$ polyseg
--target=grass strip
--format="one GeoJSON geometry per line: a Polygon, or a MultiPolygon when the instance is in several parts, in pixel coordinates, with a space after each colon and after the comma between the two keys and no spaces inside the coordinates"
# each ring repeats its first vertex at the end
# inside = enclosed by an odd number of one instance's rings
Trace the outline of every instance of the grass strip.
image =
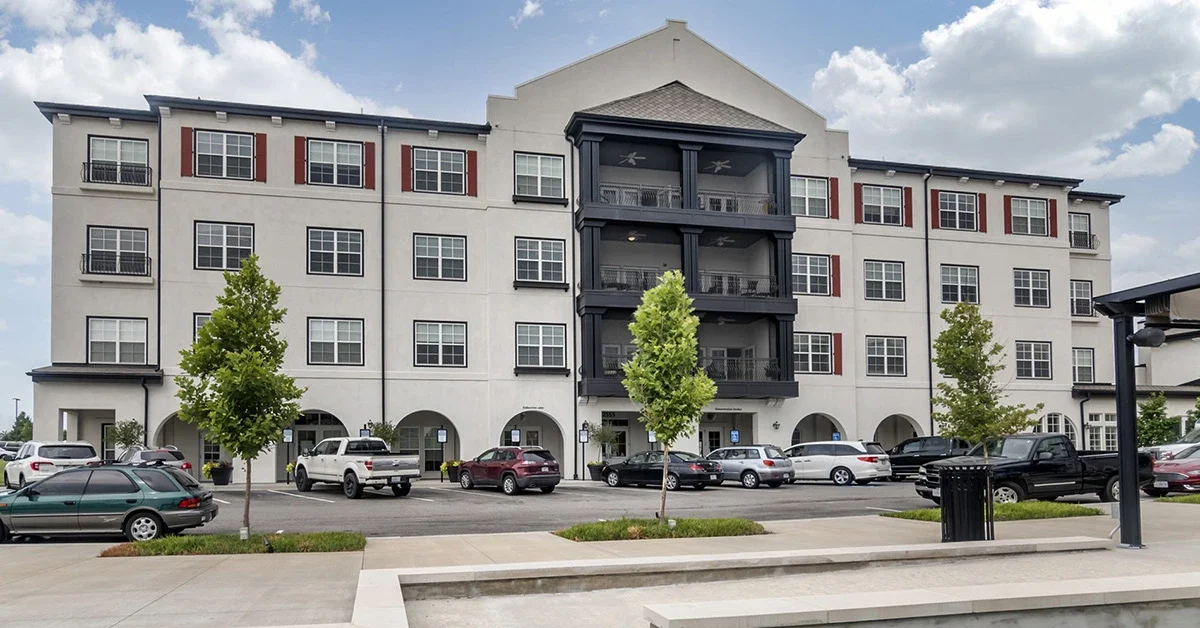
{"type": "Polygon", "coordinates": [[[125,543],[108,548],[101,552],[100,557],[176,556],[195,555],[256,554],[269,553],[264,538],[269,539],[271,549],[276,553],[347,552],[363,550],[367,541],[362,534],[350,532],[317,532],[311,533],[252,535],[248,541],[242,542],[237,534],[195,535],[182,535],[165,537],[140,543],[125,543]]]}
{"type": "Polygon", "coordinates": [[[621,519],[577,524],[554,533],[560,537],[579,542],[674,538],[690,538],[761,535],[768,533],[759,523],[745,519],[735,518],[686,518],[676,519],[674,528],[652,519],[621,518],[621,519]]]}
{"type": "MultiPolygon", "coordinates": [[[[1098,516],[1103,513],[1097,509],[1075,504],[1039,501],[1028,501],[1012,504],[994,504],[995,521],[1015,521],[1093,516],[1098,516]]],[[[941,522],[941,508],[928,508],[894,512],[880,513],[884,517],[920,521],[941,522]]]]}

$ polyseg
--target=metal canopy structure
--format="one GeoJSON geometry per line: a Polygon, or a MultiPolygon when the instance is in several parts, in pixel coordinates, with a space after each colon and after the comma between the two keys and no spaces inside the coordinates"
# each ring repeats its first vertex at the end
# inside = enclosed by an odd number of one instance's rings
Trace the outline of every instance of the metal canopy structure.
{"type": "MultiPolygon", "coordinates": [[[[1120,496],[1121,548],[1142,548],[1138,468],[1135,363],[1134,345],[1155,346],[1153,337],[1135,337],[1134,317],[1144,317],[1146,328],[1163,330],[1175,328],[1200,329],[1200,272],[1095,297],[1093,301],[1097,310],[1114,321],[1114,336],[1118,441],[1120,496]]],[[[1156,344],[1162,345],[1161,332],[1156,344]]]]}

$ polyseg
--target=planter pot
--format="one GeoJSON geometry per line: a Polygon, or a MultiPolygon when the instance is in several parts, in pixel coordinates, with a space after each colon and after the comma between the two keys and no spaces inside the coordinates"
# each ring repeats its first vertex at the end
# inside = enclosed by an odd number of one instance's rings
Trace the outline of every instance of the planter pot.
{"type": "Polygon", "coordinates": [[[211,478],[214,485],[222,486],[230,483],[233,467],[227,467],[225,468],[220,468],[212,469],[211,474],[211,478]]]}
{"type": "Polygon", "coordinates": [[[603,467],[599,465],[588,465],[588,470],[591,481],[602,481],[601,472],[603,467]]]}
{"type": "Polygon", "coordinates": [[[446,473],[448,481],[455,483],[459,482],[460,472],[460,467],[448,467],[446,473]]]}

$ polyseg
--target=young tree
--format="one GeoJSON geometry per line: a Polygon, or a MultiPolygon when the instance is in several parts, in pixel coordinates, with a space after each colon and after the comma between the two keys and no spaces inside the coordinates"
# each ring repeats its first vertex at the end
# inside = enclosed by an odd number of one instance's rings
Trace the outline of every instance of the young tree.
{"type": "Polygon", "coordinates": [[[143,444],[145,434],[143,425],[139,421],[131,419],[116,422],[111,433],[111,438],[113,443],[118,451],[118,456],[123,452],[135,446],[143,444]]]}
{"type": "MultiPolygon", "coordinates": [[[[943,310],[940,317],[949,325],[934,341],[934,362],[944,376],[950,380],[938,384],[938,393],[934,398],[935,405],[946,410],[932,413],[944,435],[961,438],[972,443],[985,443],[990,439],[1025,431],[1036,423],[1036,415],[1042,411],[1043,403],[1031,408],[1023,404],[1005,405],[1004,386],[997,382],[997,377],[1004,369],[1004,348],[994,341],[992,322],[982,318],[976,304],[960,303],[953,308],[943,310]]],[[[988,453],[985,446],[983,452],[986,461],[988,453]]]]}
{"type": "Polygon", "coordinates": [[[1198,398],[1194,407],[1186,412],[1187,421],[1186,430],[1189,432],[1200,426],[1200,398],[1198,398]]]}
{"type": "Polygon", "coordinates": [[[641,406],[640,419],[663,445],[664,451],[659,516],[662,523],[666,523],[666,489],[671,448],[677,439],[693,433],[697,426],[701,409],[715,397],[716,386],[697,364],[697,347],[696,332],[700,319],[693,313],[692,300],[684,289],[683,275],[678,271],[668,271],[657,286],[646,291],[629,327],[636,350],[631,360],[623,365],[625,377],[622,383],[633,401],[641,406]]]}
{"type": "Polygon", "coordinates": [[[300,414],[297,402],[305,390],[296,386],[292,378],[280,372],[288,343],[280,338],[276,327],[282,322],[287,310],[278,306],[280,287],[261,273],[256,254],[244,260],[240,272],[224,272],[226,286],[209,321],[199,329],[193,346],[181,351],[180,367],[185,374],[176,378],[180,403],[179,418],[195,425],[213,441],[246,463],[243,527],[249,530],[251,473],[251,461],[279,440],[282,429],[293,423],[300,414]]]}
{"type": "Polygon", "coordinates": [[[379,422],[368,422],[367,427],[373,437],[382,439],[387,443],[389,448],[394,446],[398,431],[397,424],[389,422],[386,418],[382,418],[379,422]]]}
{"type": "Polygon", "coordinates": [[[1174,441],[1179,438],[1178,430],[1180,425],[1180,417],[1169,417],[1167,410],[1167,402],[1165,396],[1161,393],[1154,393],[1147,401],[1139,403],[1139,413],[1137,421],[1137,441],[1138,447],[1145,447],[1164,444],[1174,441]]]}
{"type": "Polygon", "coordinates": [[[32,420],[24,411],[20,411],[16,417],[12,428],[0,436],[0,440],[5,440],[26,442],[32,439],[32,435],[33,427],[32,420]]]}

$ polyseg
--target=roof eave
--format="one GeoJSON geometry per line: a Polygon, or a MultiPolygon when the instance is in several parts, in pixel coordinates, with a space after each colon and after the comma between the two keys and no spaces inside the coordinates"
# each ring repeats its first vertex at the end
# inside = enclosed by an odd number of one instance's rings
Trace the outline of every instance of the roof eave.
{"type": "Polygon", "coordinates": [[[698,131],[739,136],[791,141],[793,145],[801,142],[807,136],[802,133],[792,131],[786,132],[698,124],[625,117],[591,113],[577,112],[572,115],[563,132],[568,136],[575,136],[578,132],[578,128],[582,123],[590,121],[616,123],[634,126],[651,127],[688,131],[698,131]]]}
{"type": "Polygon", "coordinates": [[[83,105],[41,101],[34,101],[35,105],[46,119],[52,123],[55,117],[60,114],[106,119],[115,118],[125,120],[156,123],[158,119],[157,111],[142,110],[83,105]]]}
{"type": "Polygon", "coordinates": [[[956,178],[966,177],[1017,183],[1035,183],[1058,187],[1076,187],[1082,183],[1082,179],[1034,175],[1018,173],[962,168],[854,158],[848,159],[848,165],[853,168],[885,172],[892,171],[909,174],[928,174],[956,178]]]}

